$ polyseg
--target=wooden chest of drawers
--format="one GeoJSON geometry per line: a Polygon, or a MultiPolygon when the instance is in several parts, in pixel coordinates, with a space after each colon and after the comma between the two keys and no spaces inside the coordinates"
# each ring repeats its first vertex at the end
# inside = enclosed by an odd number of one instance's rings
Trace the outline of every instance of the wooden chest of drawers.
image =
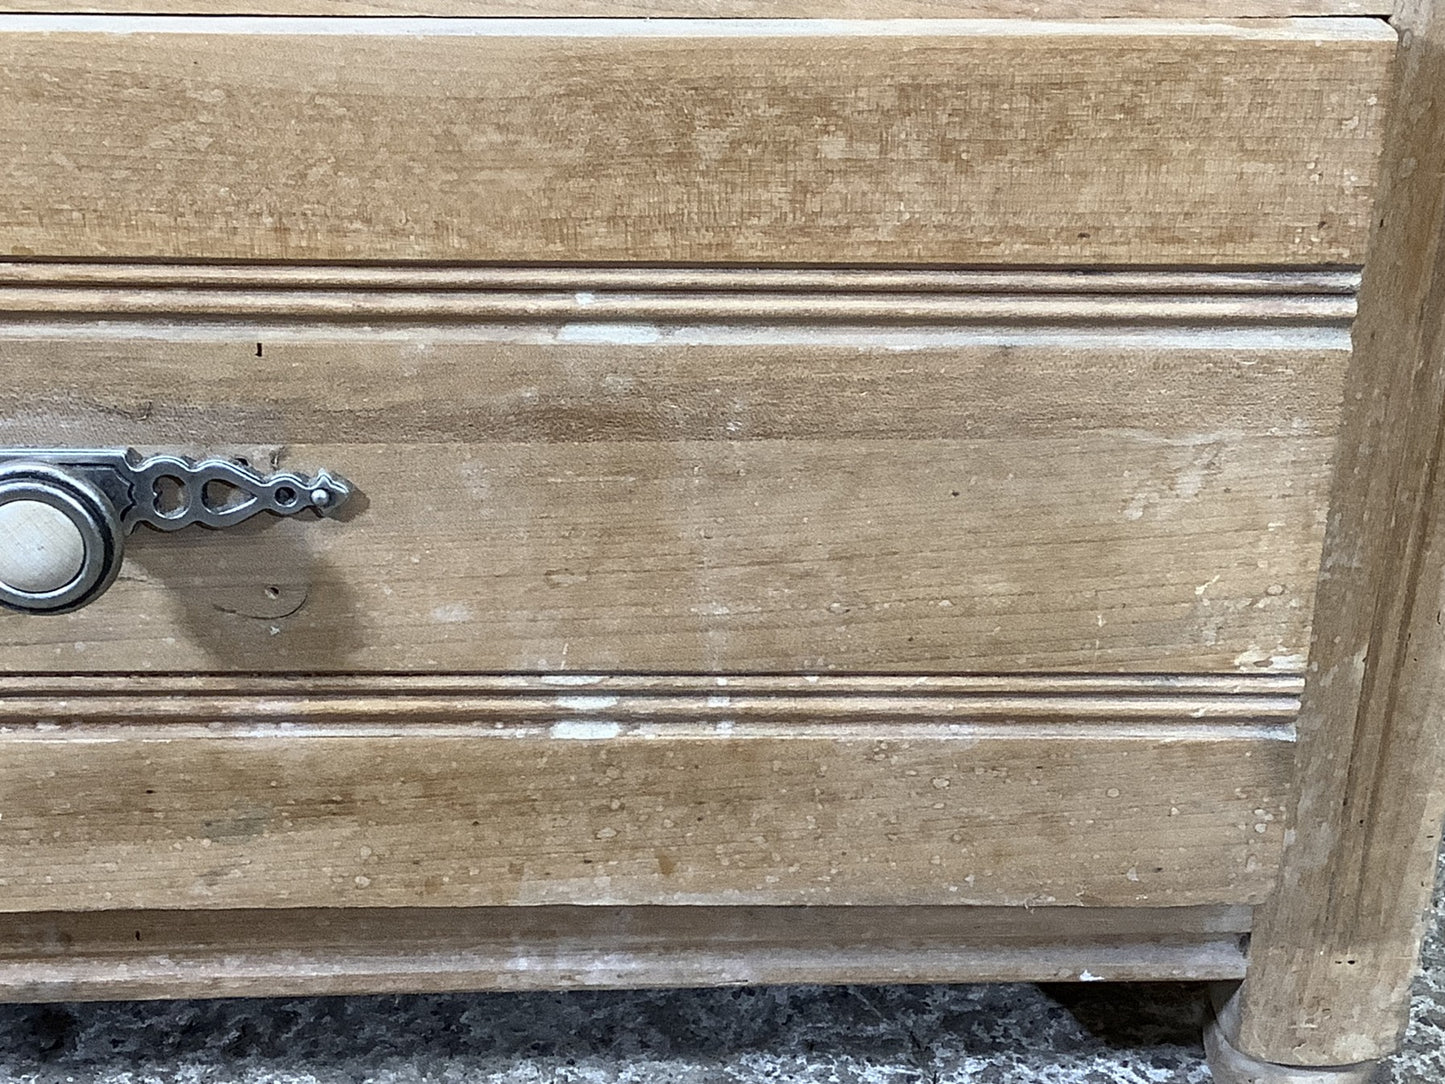
{"type": "Polygon", "coordinates": [[[1439,557],[1433,517],[1441,399],[1442,33],[1434,11],[1371,12],[1216,4],[1152,21],[1127,2],[1045,13],[936,4],[790,4],[765,20],[751,6],[501,5],[67,4],[0,17],[0,585],[14,610],[0,617],[0,997],[38,998],[826,980],[1246,978],[1211,1035],[1221,1080],[1359,1079],[1398,1027],[1440,816],[1439,557]]]}

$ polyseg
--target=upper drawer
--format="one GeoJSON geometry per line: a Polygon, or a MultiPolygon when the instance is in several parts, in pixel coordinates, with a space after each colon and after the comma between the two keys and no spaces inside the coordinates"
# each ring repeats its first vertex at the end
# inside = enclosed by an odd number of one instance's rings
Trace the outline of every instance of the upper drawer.
{"type": "Polygon", "coordinates": [[[1208,22],[818,21],[71,17],[0,16],[0,252],[14,256],[176,258],[962,264],[1357,264],[1362,257],[1395,34],[1380,20],[1336,18],[1208,22]]]}
{"type": "MultiPolygon", "coordinates": [[[[121,446],[212,454],[346,475],[361,491],[339,519],[258,517],[224,531],[134,532],[120,581],[89,607],[63,616],[0,615],[0,662],[14,670],[907,672],[1300,670],[1304,664],[1348,341],[1345,296],[859,293],[842,272],[653,272],[656,293],[617,289],[629,272],[183,268],[29,265],[0,272],[51,283],[0,290],[0,304],[35,311],[1,325],[0,443],[17,447],[121,446]],[[689,293],[678,286],[693,277],[728,288],[689,293]],[[73,315],[106,304],[109,319],[73,315]]],[[[1090,291],[1168,284],[1168,275],[1080,275],[1090,291]]],[[[970,276],[915,272],[862,276],[920,287],[970,276]]],[[[1232,290],[1246,276],[1196,273],[1174,277],[1232,290]]],[[[1005,273],[1000,287],[1050,278],[1005,273]]]]}

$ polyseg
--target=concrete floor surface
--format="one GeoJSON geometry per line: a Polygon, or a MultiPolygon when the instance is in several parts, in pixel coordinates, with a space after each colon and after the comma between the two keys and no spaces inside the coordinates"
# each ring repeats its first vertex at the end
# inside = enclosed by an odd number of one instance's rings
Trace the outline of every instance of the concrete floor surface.
{"type": "MultiPolygon", "coordinates": [[[[1205,1084],[1209,1079],[1200,1042],[1205,992],[1195,985],[786,987],[718,990],[416,996],[0,1006],[0,1084],[634,1084],[1148,1084],[1205,1084]]],[[[1436,917],[1403,1051],[1380,1069],[1378,1084],[1445,1083],[1445,893],[1437,891],[1436,917]]]]}

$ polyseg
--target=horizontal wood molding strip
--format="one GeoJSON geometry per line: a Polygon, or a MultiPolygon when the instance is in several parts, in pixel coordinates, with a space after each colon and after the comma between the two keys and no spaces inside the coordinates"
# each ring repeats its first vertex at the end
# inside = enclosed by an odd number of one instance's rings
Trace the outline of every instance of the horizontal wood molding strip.
{"type": "Polygon", "coordinates": [[[640,724],[784,724],[809,727],[886,726],[892,730],[938,723],[1091,726],[1108,728],[1143,722],[1151,726],[1240,723],[1250,727],[1292,725],[1300,703],[1293,695],[1208,694],[1185,692],[1152,695],[1086,694],[1041,695],[939,691],[924,695],[914,692],[765,692],[733,687],[729,679],[714,679],[707,692],[651,691],[595,685],[554,685],[544,691],[417,692],[397,683],[360,680],[346,694],[300,686],[290,689],[260,683],[248,692],[161,691],[81,695],[39,683],[33,689],[0,695],[0,723],[212,723],[229,720],[250,723],[383,724],[402,727],[487,720],[509,727],[600,717],[640,724]]]}
{"type": "Polygon", "coordinates": [[[1298,709],[1298,678],[1193,679],[1126,675],[1112,679],[999,677],[995,679],[884,677],[859,678],[714,676],[637,678],[565,674],[456,677],[448,682],[423,675],[238,679],[194,676],[60,677],[8,675],[0,681],[0,723],[208,723],[217,722],[422,725],[493,722],[506,726],[549,724],[599,716],[632,724],[780,724],[820,728],[867,724],[900,732],[910,725],[942,723],[1095,726],[1239,723],[1249,727],[1292,724],[1298,709]]]}
{"type": "Polygon", "coordinates": [[[230,291],[184,288],[119,291],[89,288],[45,289],[0,286],[0,313],[44,317],[231,317],[250,320],[391,321],[595,321],[919,324],[1186,324],[1347,324],[1356,313],[1352,297],[1327,295],[1233,296],[1082,296],[990,295],[956,296],[888,294],[841,296],[825,294],[692,296],[659,294],[582,294],[338,291],[230,291]]]}
{"type": "Polygon", "coordinates": [[[874,324],[1265,324],[1344,325],[1354,317],[1358,274],[1351,271],[982,271],[653,268],[489,268],[317,265],[116,264],[68,262],[0,262],[0,313],[12,318],[116,317],[121,318],[360,321],[584,321],[869,323],[874,324]]]}
{"type": "Polygon", "coordinates": [[[1194,710],[1193,696],[1298,699],[1304,677],[1292,674],[886,674],[592,674],[567,671],[541,674],[395,673],[344,675],[312,674],[76,674],[0,673],[0,697],[65,694],[70,697],[103,696],[264,695],[304,693],[308,696],[433,695],[525,695],[566,691],[664,696],[712,693],[822,697],[1059,697],[1080,700],[1111,696],[1131,699],[1172,697],[1179,715],[1194,710]]]}
{"type": "Polygon", "coordinates": [[[1361,15],[1389,16],[1393,7],[1383,0],[1046,0],[842,0],[0,0],[0,12],[77,14],[86,13],[252,16],[357,16],[675,18],[806,18],[810,19],[955,18],[1092,19],[1111,18],[1273,18],[1294,16],[1361,15]]]}
{"type": "Polygon", "coordinates": [[[1236,979],[1244,972],[1242,937],[1250,925],[1250,908],[1222,906],[1155,909],[932,907],[549,907],[519,908],[426,908],[50,913],[0,916],[0,1002],[150,998],[706,986],[804,982],[841,983],[1236,979]]]}
{"type": "Polygon", "coordinates": [[[144,263],[66,261],[0,261],[0,287],[26,287],[38,289],[101,288],[121,293],[149,289],[182,289],[256,291],[544,292],[817,294],[1080,295],[1353,295],[1359,287],[1360,272],[1348,269],[1224,271],[1196,270],[998,270],[791,268],[453,266],[431,265],[144,263]]]}
{"type": "Polygon", "coordinates": [[[930,904],[1140,906],[1259,903],[1272,888],[1293,771],[1292,729],[1288,724],[1195,720],[1188,724],[1032,725],[936,720],[884,728],[720,719],[689,724],[637,722],[600,698],[571,703],[559,696],[551,723],[512,722],[480,713],[430,727],[404,722],[291,723],[285,705],[254,704],[250,719],[179,724],[65,724],[52,718],[0,726],[0,911],[177,908],[711,904],[930,904]]]}
{"type": "Polygon", "coordinates": [[[1113,20],[1080,23],[997,20],[233,19],[0,15],[0,254],[8,257],[743,264],[1029,265],[1358,265],[1363,255],[1395,34],[1379,19],[1113,20]]]}

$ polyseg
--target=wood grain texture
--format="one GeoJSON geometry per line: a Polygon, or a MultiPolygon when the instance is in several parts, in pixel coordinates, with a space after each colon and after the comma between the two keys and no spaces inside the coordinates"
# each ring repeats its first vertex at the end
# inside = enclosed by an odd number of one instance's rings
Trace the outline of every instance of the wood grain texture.
{"type": "Polygon", "coordinates": [[[0,726],[0,911],[172,908],[717,904],[934,904],[1150,906],[1259,902],[1270,891],[1282,839],[1279,823],[1289,793],[1292,726],[1283,720],[1177,719],[1080,721],[1059,707],[1033,718],[974,718],[957,706],[925,718],[854,721],[828,704],[743,704],[728,718],[724,691],[702,704],[679,698],[643,714],[627,698],[563,689],[544,710],[456,700],[450,713],[402,714],[391,697],[352,700],[347,711],[262,697],[221,716],[200,701],[185,718],[75,723],[53,712],[0,726]]]}
{"type": "Polygon", "coordinates": [[[226,532],[135,533],[120,582],[92,607],[58,618],[0,615],[0,657],[11,671],[611,671],[1296,671],[1302,667],[1347,341],[1332,329],[1060,331],[590,325],[365,330],[108,324],[105,330],[13,326],[3,334],[12,379],[0,390],[0,442],[16,446],[124,445],[225,454],[345,473],[362,494],[343,520],[258,520],[226,532]]]}
{"type": "Polygon", "coordinates": [[[1376,19],[1051,23],[1018,21],[169,19],[0,15],[0,254],[55,257],[862,264],[1357,264],[1362,258],[1395,35],[1376,19]]]}
{"type": "Polygon", "coordinates": [[[1251,921],[1248,907],[1194,907],[1159,909],[912,907],[522,907],[203,911],[128,911],[0,916],[0,1002],[228,996],[295,996],[370,993],[708,986],[808,982],[854,983],[1238,978],[1245,968],[1241,940],[1251,921]]]}
{"type": "Polygon", "coordinates": [[[1236,1045],[1251,1057],[1292,1065],[1342,1065],[1369,1061],[1392,1051],[1403,1032],[1445,811],[1445,633],[1445,549],[1441,515],[1445,494],[1441,465],[1445,412],[1445,8],[1429,3],[1402,12],[1405,44],[1376,237],[1364,280],[1318,604],[1318,622],[1300,722],[1300,796],[1280,890],[1263,911],[1251,952],[1236,1045]]]}
{"type": "Polygon", "coordinates": [[[808,18],[822,19],[991,18],[1078,20],[1109,18],[1266,18],[1331,15],[1390,15],[1393,5],[1381,0],[1048,0],[1047,4],[1034,0],[0,0],[0,12],[95,13],[230,16],[409,16],[472,17],[808,18]]]}

